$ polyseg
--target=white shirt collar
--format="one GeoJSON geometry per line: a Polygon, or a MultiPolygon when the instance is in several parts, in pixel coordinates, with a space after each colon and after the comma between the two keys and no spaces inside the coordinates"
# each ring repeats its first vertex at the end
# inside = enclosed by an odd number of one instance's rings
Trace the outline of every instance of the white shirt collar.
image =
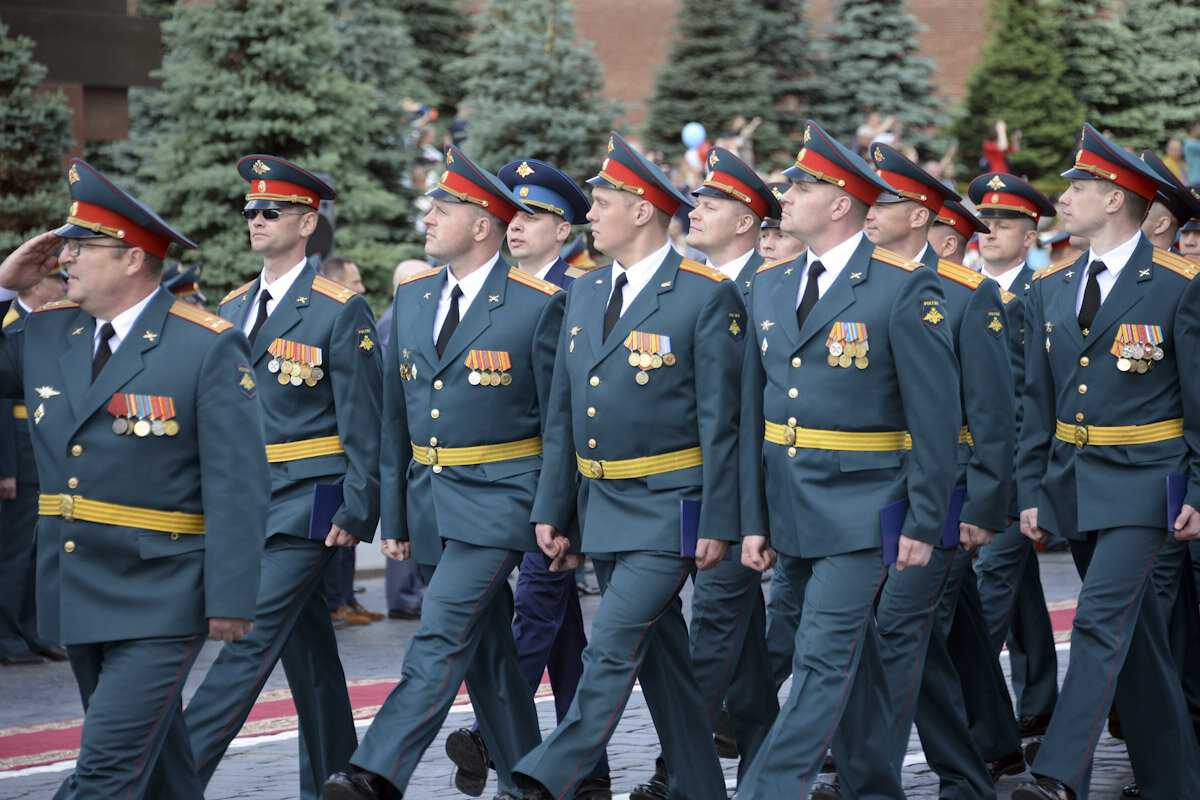
{"type": "Polygon", "coordinates": [[[490,273],[500,260],[500,254],[498,250],[489,261],[460,280],[455,277],[451,269],[446,267],[447,279],[441,291],[432,334],[435,342],[449,312],[451,295],[455,286],[461,287],[462,295],[459,299],[459,317],[460,321],[464,318],[472,303],[481,290],[490,273]]]}
{"type": "Polygon", "coordinates": [[[1025,261],[1021,261],[1015,266],[998,275],[993,276],[985,270],[981,273],[986,277],[991,277],[999,284],[1001,288],[1007,291],[1011,291],[1011,287],[1018,275],[1025,266],[1025,261]]]}
{"type": "Polygon", "coordinates": [[[1111,273],[1114,279],[1125,266],[1139,242],[1142,234],[1139,230],[1128,240],[1105,254],[1096,254],[1093,249],[1089,249],[1087,266],[1096,260],[1101,260],[1105,265],[1107,271],[1111,273]]]}
{"type": "Polygon", "coordinates": [[[272,282],[266,284],[265,271],[260,277],[260,287],[252,299],[251,309],[243,324],[243,332],[248,335],[253,326],[258,315],[257,309],[263,291],[269,292],[271,298],[267,303],[267,310],[268,316],[273,312],[283,298],[287,295],[298,276],[309,261],[305,256],[299,263],[272,282]]]}
{"type": "Polygon", "coordinates": [[[534,273],[536,277],[542,280],[546,280],[546,277],[551,269],[555,266],[558,260],[557,256],[542,268],[538,270],[534,273]]]}
{"type": "Polygon", "coordinates": [[[816,261],[820,261],[825,271],[817,278],[818,288],[818,296],[823,296],[844,268],[859,245],[864,234],[860,230],[848,239],[832,248],[819,257],[810,249],[806,250],[806,261],[799,285],[796,302],[797,308],[807,283],[808,275],[811,264],[816,261]]]}
{"type": "Polygon", "coordinates": [[[100,332],[106,321],[112,324],[115,333],[108,341],[110,351],[115,354],[121,343],[126,339],[138,317],[159,290],[156,289],[136,304],[120,313],[110,321],[97,318],[93,344],[93,354],[97,351],[100,341],[100,332]]]}
{"type": "Polygon", "coordinates": [[[671,246],[668,240],[657,250],[646,257],[627,267],[614,260],[612,266],[612,277],[613,283],[610,287],[610,299],[612,294],[612,287],[620,274],[625,273],[628,283],[622,294],[622,313],[627,310],[632,301],[648,283],[670,252],[671,246]]]}
{"type": "Polygon", "coordinates": [[[755,251],[753,247],[745,253],[724,265],[718,266],[712,263],[711,259],[706,259],[706,264],[720,272],[730,279],[736,280],[747,263],[755,251]]]}

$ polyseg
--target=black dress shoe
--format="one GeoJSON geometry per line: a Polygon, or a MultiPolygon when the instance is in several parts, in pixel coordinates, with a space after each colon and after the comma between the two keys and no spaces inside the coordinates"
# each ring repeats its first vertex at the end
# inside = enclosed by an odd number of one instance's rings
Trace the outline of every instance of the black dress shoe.
{"type": "Polygon", "coordinates": [[[1015,787],[1011,796],[1013,800],[1075,800],[1075,793],[1064,784],[1056,779],[1045,777],[1040,777],[1034,782],[1029,782],[1021,784],[1015,787]]]}
{"type": "Polygon", "coordinates": [[[1043,740],[1042,737],[1038,737],[1024,745],[1024,757],[1026,764],[1032,767],[1039,751],[1043,740]]]}
{"type": "Polygon", "coordinates": [[[658,758],[656,762],[656,769],[654,774],[648,782],[635,786],[629,796],[631,800],[668,800],[670,792],[668,778],[664,759],[658,758]]]}
{"type": "Polygon", "coordinates": [[[726,759],[737,759],[739,754],[734,735],[731,717],[727,708],[722,706],[714,731],[714,741],[719,758],[726,759]]]}
{"type": "Polygon", "coordinates": [[[1127,785],[1122,789],[1121,800],[1140,800],[1141,797],[1140,790],[1136,782],[1127,785]]]}
{"type": "Polygon", "coordinates": [[[1108,731],[1113,738],[1123,741],[1125,739],[1121,723],[1115,704],[1111,708],[1108,717],[1108,731]]]}
{"type": "Polygon", "coordinates": [[[821,780],[814,784],[813,790],[811,796],[811,800],[843,800],[843,796],[840,789],[836,772],[829,777],[821,780]]]}
{"type": "Polygon", "coordinates": [[[379,775],[365,771],[360,771],[350,775],[343,773],[335,773],[323,784],[321,792],[322,800],[401,800],[401,792],[379,775]]]}
{"type": "Polygon", "coordinates": [[[465,728],[460,728],[447,736],[445,748],[447,756],[456,766],[454,777],[454,784],[459,791],[476,798],[482,794],[486,785],[488,775],[489,755],[486,745],[478,732],[465,728]]]}
{"type": "Polygon", "coordinates": [[[413,606],[411,607],[397,608],[389,609],[387,616],[391,619],[416,620],[421,619],[421,606],[413,606]]]}
{"type": "Polygon", "coordinates": [[[40,655],[27,650],[0,657],[0,665],[7,666],[21,666],[41,664],[44,663],[44,658],[40,655]]]}
{"type": "Polygon", "coordinates": [[[1019,747],[1016,751],[998,759],[985,762],[994,783],[1002,776],[1019,774],[1025,770],[1026,764],[1022,750],[1019,747]]]}
{"type": "Polygon", "coordinates": [[[611,779],[607,777],[589,778],[582,781],[576,789],[574,796],[575,800],[612,800],[611,779]]]}
{"type": "Polygon", "coordinates": [[[1037,736],[1044,736],[1051,718],[1051,714],[1043,714],[1039,715],[1020,715],[1017,721],[1019,732],[1021,738],[1029,738],[1037,736]]]}
{"type": "Polygon", "coordinates": [[[837,771],[836,764],[831,751],[827,751],[824,758],[822,765],[819,772],[823,774],[828,773],[832,773],[836,774],[837,771]]]}

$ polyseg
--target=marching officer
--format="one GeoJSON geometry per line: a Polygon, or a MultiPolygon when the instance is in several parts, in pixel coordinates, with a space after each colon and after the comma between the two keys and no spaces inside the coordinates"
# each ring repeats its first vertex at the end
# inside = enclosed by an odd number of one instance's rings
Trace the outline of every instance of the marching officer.
{"type": "MultiPolygon", "coordinates": [[[[784,232],[780,229],[780,217],[765,217],[762,222],[757,249],[764,260],[768,261],[789,259],[803,251],[806,245],[792,235],[784,232]]],[[[781,201],[783,195],[791,185],[786,182],[771,182],[767,185],[777,201],[781,201]]]]}
{"type": "Polygon", "coordinates": [[[1153,568],[1169,538],[1190,539],[1200,536],[1200,459],[1194,448],[1200,396],[1200,376],[1196,372],[1200,294],[1195,263],[1153,247],[1138,228],[1162,183],[1152,170],[1087,124],[1061,202],[1065,230],[1090,242],[1089,250],[1073,263],[1052,265],[1036,273],[1027,299],[1024,407],[1017,463],[1022,533],[1040,542],[1051,532],[1067,537],[1082,579],[1067,671],[1044,741],[1030,769],[1038,780],[1015,788],[1015,800],[1065,800],[1087,797],[1096,740],[1116,694],[1122,711],[1121,721],[1142,793],[1152,797],[1185,797],[1200,785],[1200,758],[1177,676],[1167,653],[1164,617],[1152,581],[1153,568]],[[1167,507],[1169,474],[1190,478],[1180,509],[1167,507]]]}
{"type": "Polygon", "coordinates": [[[381,374],[373,315],[366,301],[352,290],[318,274],[305,255],[305,243],[316,227],[319,201],[336,196],[326,183],[289,161],[270,155],[247,155],[238,162],[238,173],[250,183],[244,210],[251,248],[263,258],[262,275],[225,296],[218,313],[245,332],[250,342],[250,360],[260,386],[272,490],[266,523],[263,568],[253,634],[221,651],[188,705],[186,714],[199,774],[206,785],[277,663],[282,660],[299,714],[301,797],[316,798],[317,788],[331,772],[344,768],[358,740],[331,620],[322,589],[325,572],[337,548],[373,539],[379,508],[379,423],[381,374]],[[319,502],[313,499],[320,485],[339,485],[341,497],[319,502]]]}
{"type": "Polygon", "coordinates": [[[935,253],[941,258],[954,263],[962,264],[967,251],[967,246],[973,236],[988,232],[988,226],[983,223],[958,200],[947,197],[937,215],[935,222],[929,232],[928,240],[935,253]]]}
{"type": "Polygon", "coordinates": [[[3,304],[57,268],[56,251],[68,275],[67,300],[46,304],[3,338],[0,391],[26,403],[41,488],[37,533],[39,634],[65,643],[86,711],[76,771],[63,783],[56,798],[145,797],[154,765],[175,774],[173,798],[202,798],[203,790],[193,765],[181,705],[183,686],[205,636],[228,644],[251,633],[269,485],[256,383],[245,338],[228,322],[176,300],[160,284],[164,255],[172,242],[194,249],[193,243],[82,160],[73,159],[67,172],[72,202],[66,225],[28,241],[0,265],[3,304]]]}
{"type": "MultiPolygon", "coordinates": [[[[542,463],[543,435],[564,299],[561,289],[509,265],[499,254],[507,223],[529,208],[501,182],[451,145],[425,221],[427,254],[449,265],[408,276],[397,289],[386,369],[381,474],[386,487],[382,533],[385,556],[415,559],[422,564],[428,583],[420,625],[405,654],[400,677],[350,761],[357,772],[333,775],[322,789],[325,800],[399,799],[425,750],[435,738],[450,709],[456,688],[466,679],[487,751],[496,767],[501,792],[514,793],[511,771],[518,758],[541,741],[533,695],[521,670],[511,624],[513,603],[506,577],[537,544],[528,520],[542,463]]],[[[447,754],[460,765],[475,747],[469,736],[447,742],[447,754]]]]}
{"type": "Polygon", "coordinates": [[[672,792],[697,800],[718,800],[726,796],[708,713],[692,672],[679,591],[694,570],[714,568],[737,535],[737,388],[747,327],[739,290],[720,272],[682,257],[671,248],[667,233],[672,214],[690,202],[657,167],[613,132],[599,174],[593,178],[592,235],[597,248],[615,260],[575,283],[570,289],[556,361],[545,459],[532,516],[543,552],[559,559],[574,548],[565,531],[576,506],[574,470],[582,476],[577,495],[583,550],[592,557],[603,595],[583,657],[584,671],[568,714],[552,734],[517,764],[514,773],[527,798],[566,798],[595,767],[638,678],[656,721],[672,792]]]}
{"type": "MultiPolygon", "coordinates": [[[[867,719],[886,703],[872,607],[887,574],[880,514],[884,507],[908,499],[895,546],[897,567],[921,569],[941,537],[955,477],[960,420],[958,379],[944,296],[935,271],[866,241],[862,229],[868,210],[882,192],[896,191],[862,160],[809,121],[795,166],[784,172],[794,183],[784,197],[781,229],[808,243],[808,251],[792,260],[764,265],[753,282],[749,318],[756,339],[748,349],[743,381],[742,443],[753,454],[742,471],[743,563],[763,571],[775,559],[802,603],[803,617],[797,629],[791,691],[756,758],[742,777],[738,796],[751,799],[807,795],[845,716],[867,719]]],[[[880,725],[873,725],[848,747],[843,772],[893,749],[880,725]]],[[[873,791],[902,797],[898,769],[888,770],[873,791]]]]}
{"type": "Polygon", "coordinates": [[[176,262],[174,266],[164,270],[162,281],[163,285],[178,299],[202,308],[207,301],[206,296],[198,289],[198,282],[203,270],[203,262],[197,262],[186,268],[182,262],[176,262]]]}

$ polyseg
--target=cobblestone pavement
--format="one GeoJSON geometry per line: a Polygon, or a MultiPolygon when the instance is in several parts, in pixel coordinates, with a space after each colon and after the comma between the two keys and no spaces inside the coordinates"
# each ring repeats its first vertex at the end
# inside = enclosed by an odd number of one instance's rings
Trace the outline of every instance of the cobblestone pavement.
{"type": "MultiPolygon", "coordinates": [[[[236,740],[207,790],[209,800],[281,800],[298,797],[295,732],[236,740]]],[[[83,714],[68,665],[51,663],[32,667],[0,668],[0,728],[76,718],[83,714]]],[[[348,680],[398,678],[403,649],[417,622],[386,620],[369,625],[338,630],[339,646],[348,680]]],[[[622,797],[651,774],[658,741],[641,693],[635,692],[614,736],[609,752],[615,796],[622,797]]],[[[443,752],[444,734],[473,720],[468,706],[455,709],[411,781],[407,797],[458,800],[464,797],[452,786],[450,765],[443,752]]],[[[1133,779],[1123,744],[1104,735],[1096,754],[1091,796],[1097,800],[1119,799],[1122,786],[1133,779]]],[[[0,773],[0,800],[51,797],[70,769],[70,763],[0,773]]],[[[1074,600],[1079,583],[1067,553],[1041,555],[1041,567],[1048,603],[1074,600]]],[[[937,800],[937,780],[924,760],[914,731],[904,772],[904,785],[911,800],[937,800]]],[[[362,604],[373,610],[384,610],[383,580],[370,554],[359,562],[362,604]]],[[[214,658],[218,647],[206,646],[190,676],[185,698],[191,695],[214,658]]],[[[553,704],[547,697],[538,706],[544,732],[553,727],[553,704]]],[[[1013,786],[1026,775],[1002,779],[996,797],[1009,798],[1013,786]]],[[[276,670],[267,684],[267,690],[287,688],[281,668],[276,670]]],[[[599,598],[582,597],[585,618],[589,624],[599,598]]],[[[737,768],[735,761],[722,761],[731,793],[737,768]]],[[[1068,653],[1065,645],[1059,645],[1059,679],[1065,674],[1068,653]]],[[[483,795],[489,799],[495,791],[494,777],[483,795]]],[[[690,606],[690,583],[685,595],[685,610],[690,606]]],[[[368,723],[360,721],[360,735],[368,723]]]]}

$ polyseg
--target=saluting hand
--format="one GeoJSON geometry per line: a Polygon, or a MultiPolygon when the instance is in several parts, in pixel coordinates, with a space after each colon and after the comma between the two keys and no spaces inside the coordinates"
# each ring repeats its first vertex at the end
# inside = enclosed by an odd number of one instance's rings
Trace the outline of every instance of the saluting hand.
{"type": "Polygon", "coordinates": [[[758,535],[748,535],[743,538],[742,545],[742,562],[744,566],[760,572],[764,572],[776,563],[777,555],[770,545],[766,536],[758,535]]]}
{"type": "Polygon", "coordinates": [[[59,268],[57,255],[62,246],[63,240],[52,232],[46,232],[32,238],[25,242],[0,263],[0,286],[13,291],[20,291],[35,286],[45,277],[59,268]]]}
{"type": "Polygon", "coordinates": [[[387,558],[398,561],[408,560],[411,556],[411,543],[408,541],[404,541],[393,539],[381,539],[381,551],[387,558]]]}
{"type": "Polygon", "coordinates": [[[1200,515],[1194,507],[1184,504],[1175,522],[1175,535],[1178,540],[1187,540],[1200,539],[1200,515]]]}
{"type": "Polygon", "coordinates": [[[253,627],[253,621],[248,619],[232,618],[209,618],[209,632],[208,636],[211,640],[225,642],[232,642],[249,635],[253,627]]]}

